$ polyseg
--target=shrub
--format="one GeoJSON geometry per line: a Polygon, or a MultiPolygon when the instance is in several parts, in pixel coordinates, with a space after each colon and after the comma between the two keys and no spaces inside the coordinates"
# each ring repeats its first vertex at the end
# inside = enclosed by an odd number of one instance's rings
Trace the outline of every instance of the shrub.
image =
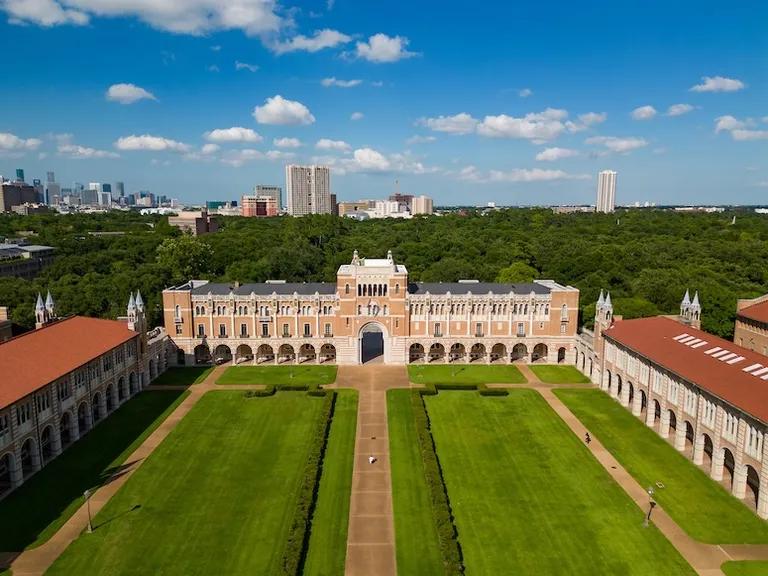
{"type": "Polygon", "coordinates": [[[508,390],[503,388],[488,388],[485,383],[478,385],[478,391],[481,396],[508,396],[508,390]]]}
{"type": "Polygon", "coordinates": [[[261,390],[249,390],[244,393],[244,398],[248,399],[271,396],[275,394],[276,390],[275,386],[270,384],[261,390]]]}

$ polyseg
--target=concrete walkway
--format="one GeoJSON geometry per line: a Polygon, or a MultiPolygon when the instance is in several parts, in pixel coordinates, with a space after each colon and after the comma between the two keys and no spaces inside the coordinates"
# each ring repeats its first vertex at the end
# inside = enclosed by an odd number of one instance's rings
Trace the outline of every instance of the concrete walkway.
{"type": "Polygon", "coordinates": [[[386,391],[391,388],[408,388],[410,385],[405,367],[378,365],[340,366],[336,383],[333,387],[344,388],[353,388],[359,391],[359,399],[352,488],[351,493],[345,575],[350,576],[396,576],[395,539],[392,500],[386,396],[386,391]],[[374,464],[369,463],[369,455],[377,459],[374,464]]]}

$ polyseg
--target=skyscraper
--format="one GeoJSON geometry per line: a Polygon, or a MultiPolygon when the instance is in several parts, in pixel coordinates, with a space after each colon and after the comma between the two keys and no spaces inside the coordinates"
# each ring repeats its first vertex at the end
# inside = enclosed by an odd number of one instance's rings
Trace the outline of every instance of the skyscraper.
{"type": "Polygon", "coordinates": [[[55,173],[52,171],[48,171],[47,174],[47,180],[45,180],[49,183],[55,182],[55,173]]]}
{"type": "Polygon", "coordinates": [[[326,166],[319,166],[315,165],[309,166],[286,165],[286,192],[288,213],[294,216],[302,216],[310,214],[332,214],[330,187],[330,168],[326,166]]]}
{"type": "Polygon", "coordinates": [[[424,214],[429,215],[433,213],[433,203],[432,198],[423,195],[415,197],[412,197],[411,204],[411,213],[414,215],[424,214]]]}
{"type": "Polygon", "coordinates": [[[124,184],[122,181],[118,181],[116,182],[115,183],[115,194],[117,198],[121,198],[125,196],[124,188],[124,184]]]}
{"type": "Polygon", "coordinates": [[[17,167],[16,172],[16,181],[21,182],[25,182],[25,177],[24,170],[17,167]]]}
{"type": "Polygon", "coordinates": [[[253,196],[260,197],[270,197],[274,198],[278,211],[282,208],[282,189],[280,186],[272,185],[256,185],[253,190],[253,196]]]}
{"type": "Polygon", "coordinates": [[[597,193],[596,212],[609,213],[614,212],[615,206],[616,181],[617,175],[616,171],[604,170],[598,173],[598,184],[597,193]]]}

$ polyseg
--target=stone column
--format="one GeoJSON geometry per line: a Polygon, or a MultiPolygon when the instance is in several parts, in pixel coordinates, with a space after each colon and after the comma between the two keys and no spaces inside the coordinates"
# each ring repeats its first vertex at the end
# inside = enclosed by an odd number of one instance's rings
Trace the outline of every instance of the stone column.
{"type": "Polygon", "coordinates": [[[627,407],[629,404],[629,395],[630,385],[627,380],[623,380],[621,396],[620,401],[621,405],[627,407]]]}
{"type": "Polygon", "coordinates": [[[648,427],[653,427],[655,423],[655,406],[652,398],[649,393],[647,400],[646,413],[646,417],[645,422],[648,427]]]}
{"type": "Polygon", "coordinates": [[[734,480],[732,494],[739,499],[744,499],[746,491],[746,483],[747,473],[746,466],[743,461],[744,452],[744,448],[746,440],[746,421],[742,419],[739,423],[737,435],[736,450],[734,457],[734,480]]]}
{"type": "Polygon", "coordinates": [[[17,446],[12,452],[13,459],[12,463],[12,467],[10,471],[10,478],[13,488],[20,486],[24,481],[21,460],[20,446],[17,446]]]}
{"type": "Polygon", "coordinates": [[[675,449],[682,452],[685,448],[686,432],[685,422],[678,419],[676,421],[676,432],[674,441],[674,445],[675,449]]]}
{"type": "Polygon", "coordinates": [[[694,464],[698,465],[702,465],[704,460],[704,433],[697,433],[694,443],[693,454],[693,460],[694,464]]]}
{"type": "Polygon", "coordinates": [[[632,414],[639,417],[641,415],[642,405],[642,397],[641,390],[638,388],[634,390],[632,406],[632,414]]]}
{"type": "Polygon", "coordinates": [[[661,409],[661,414],[659,431],[659,435],[663,438],[667,439],[669,435],[670,423],[669,412],[664,404],[662,404],[661,409]]]}
{"type": "Polygon", "coordinates": [[[51,454],[52,458],[54,458],[61,454],[62,450],[60,431],[58,425],[54,424],[52,427],[51,440],[51,454]]]}
{"type": "Polygon", "coordinates": [[[725,415],[724,409],[718,405],[716,409],[715,421],[714,428],[715,432],[712,437],[713,447],[712,464],[710,473],[710,477],[718,482],[722,480],[723,474],[724,457],[721,445],[721,437],[723,426],[723,422],[725,415]]]}

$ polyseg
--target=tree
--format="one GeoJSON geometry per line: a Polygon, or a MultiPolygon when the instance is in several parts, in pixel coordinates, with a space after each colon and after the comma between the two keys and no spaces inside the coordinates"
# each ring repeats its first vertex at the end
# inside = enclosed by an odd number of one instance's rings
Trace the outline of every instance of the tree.
{"type": "Polygon", "coordinates": [[[171,282],[177,283],[205,276],[210,262],[213,256],[213,251],[209,245],[190,235],[184,235],[177,238],[166,238],[157,249],[157,262],[168,276],[171,282]]]}
{"type": "Polygon", "coordinates": [[[518,261],[500,270],[496,279],[497,282],[506,283],[525,283],[533,281],[537,277],[539,273],[536,269],[525,263],[518,261]]]}

